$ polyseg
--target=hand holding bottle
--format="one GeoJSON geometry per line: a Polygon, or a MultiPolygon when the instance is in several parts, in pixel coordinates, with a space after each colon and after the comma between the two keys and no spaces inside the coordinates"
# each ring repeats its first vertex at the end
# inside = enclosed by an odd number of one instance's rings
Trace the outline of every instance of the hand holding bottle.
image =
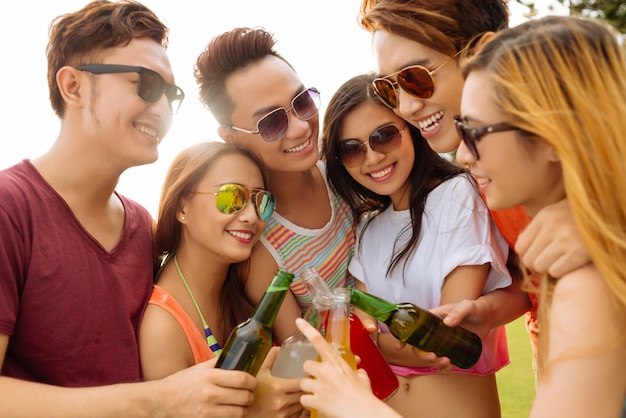
{"type": "Polygon", "coordinates": [[[350,300],[354,306],[383,322],[388,326],[392,335],[396,338],[424,351],[431,351],[442,357],[448,357],[453,364],[464,369],[472,367],[478,360],[482,352],[482,341],[477,335],[461,327],[450,328],[445,325],[442,319],[410,303],[401,303],[395,304],[355,288],[350,288],[350,300]]]}
{"type": "Polygon", "coordinates": [[[402,418],[398,414],[373,395],[368,375],[362,368],[356,371],[329,345],[321,334],[303,319],[297,319],[296,324],[299,330],[311,341],[321,357],[321,362],[309,360],[304,363],[304,369],[310,377],[301,379],[300,386],[305,393],[300,399],[301,404],[308,409],[314,409],[325,416],[334,418],[353,417],[373,417],[402,418]]]}
{"type": "Polygon", "coordinates": [[[270,416],[276,418],[300,416],[303,408],[300,402],[300,397],[303,393],[300,388],[300,378],[292,378],[286,379],[273,376],[271,370],[276,360],[280,347],[272,347],[265,359],[256,377],[257,381],[257,387],[254,393],[254,402],[249,406],[248,410],[247,417],[266,417],[270,416]]]}

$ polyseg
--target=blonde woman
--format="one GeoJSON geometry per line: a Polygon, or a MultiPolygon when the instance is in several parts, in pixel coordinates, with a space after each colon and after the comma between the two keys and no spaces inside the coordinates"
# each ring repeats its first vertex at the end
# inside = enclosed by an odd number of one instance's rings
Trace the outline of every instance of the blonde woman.
{"type": "Polygon", "coordinates": [[[621,417],[623,412],[626,389],[626,193],[624,188],[626,149],[624,138],[626,125],[626,54],[613,33],[598,23],[571,17],[549,17],[527,23],[503,32],[483,48],[465,68],[467,77],[462,96],[461,114],[454,119],[463,142],[457,153],[457,159],[468,166],[476,177],[491,209],[499,209],[522,205],[532,218],[544,207],[567,198],[580,233],[593,263],[571,271],[557,281],[548,275],[538,280],[526,280],[526,289],[540,298],[539,318],[542,328],[539,338],[539,369],[541,376],[531,417],[621,417]]]}

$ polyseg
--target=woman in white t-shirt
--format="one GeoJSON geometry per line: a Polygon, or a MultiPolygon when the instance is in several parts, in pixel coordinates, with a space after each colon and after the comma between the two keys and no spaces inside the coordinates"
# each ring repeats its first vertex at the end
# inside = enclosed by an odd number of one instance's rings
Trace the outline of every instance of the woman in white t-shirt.
{"type": "MultiPolygon", "coordinates": [[[[437,154],[421,136],[418,129],[407,123],[379,101],[372,87],[373,73],[353,77],[342,85],[331,99],[325,114],[323,137],[328,179],[350,206],[358,222],[355,254],[348,269],[357,280],[357,287],[394,303],[409,302],[426,309],[465,299],[475,299],[487,292],[510,285],[511,281],[506,265],[509,248],[494,224],[473,179],[465,170],[437,154]]],[[[466,370],[454,368],[452,373],[442,374],[422,359],[407,345],[401,351],[396,348],[397,340],[384,329],[376,337],[381,350],[400,379],[400,389],[387,403],[405,417],[500,417],[500,412],[495,373],[509,362],[504,327],[494,329],[483,341],[483,354],[476,365],[466,370]]]]}

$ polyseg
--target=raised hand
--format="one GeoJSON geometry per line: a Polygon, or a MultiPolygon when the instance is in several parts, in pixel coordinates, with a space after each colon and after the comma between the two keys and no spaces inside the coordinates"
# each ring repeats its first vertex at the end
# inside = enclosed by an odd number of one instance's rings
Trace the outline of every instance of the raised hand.
{"type": "Polygon", "coordinates": [[[312,377],[301,379],[300,386],[305,393],[299,400],[304,407],[317,410],[326,417],[385,417],[396,418],[400,416],[372,393],[369,379],[365,371],[360,369],[355,373],[343,359],[325,340],[318,331],[305,321],[299,318],[296,322],[297,327],[312,343],[322,358],[321,362],[309,360],[304,363],[304,370],[312,377]]]}

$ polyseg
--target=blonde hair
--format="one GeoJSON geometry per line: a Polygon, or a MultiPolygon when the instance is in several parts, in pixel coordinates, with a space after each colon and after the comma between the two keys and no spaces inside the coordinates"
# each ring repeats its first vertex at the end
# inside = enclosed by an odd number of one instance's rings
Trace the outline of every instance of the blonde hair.
{"type": "MultiPolygon", "coordinates": [[[[598,22],[580,18],[553,16],[530,21],[499,33],[463,66],[465,74],[474,71],[488,71],[494,87],[493,100],[497,107],[509,116],[509,122],[530,133],[530,138],[544,141],[552,146],[559,156],[562,166],[565,191],[572,209],[578,230],[594,264],[614,294],[621,308],[626,309],[626,192],[624,185],[626,175],[626,53],[616,34],[598,22]]],[[[545,330],[553,280],[542,280],[541,292],[540,317],[543,335],[545,330]]],[[[545,352],[547,338],[540,338],[540,351],[545,352]]]]}

